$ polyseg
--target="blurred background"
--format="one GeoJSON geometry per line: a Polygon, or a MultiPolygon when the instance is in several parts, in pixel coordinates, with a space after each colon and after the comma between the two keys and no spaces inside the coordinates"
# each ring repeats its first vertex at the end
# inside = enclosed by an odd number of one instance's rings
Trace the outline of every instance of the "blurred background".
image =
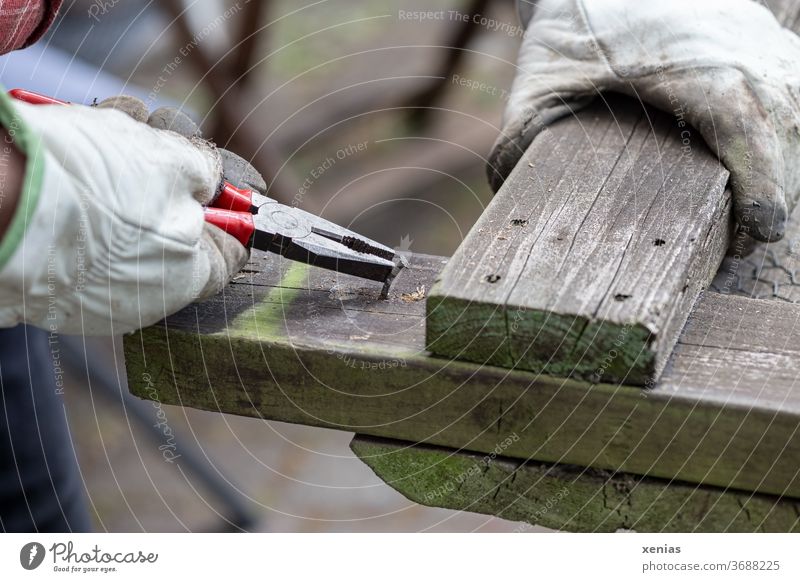
{"type": "MultiPolygon", "coordinates": [[[[183,106],[200,123],[205,136],[247,158],[265,175],[272,197],[337,222],[388,245],[415,253],[451,255],[490,199],[484,160],[497,133],[521,36],[513,0],[317,0],[169,0],[142,2],[111,0],[66,0],[60,18],[45,38],[31,48],[0,58],[0,78],[6,87],[23,87],[85,104],[121,93],[140,96],[152,109],[167,104],[183,106]]],[[[142,402],[125,402],[126,386],[119,339],[99,340],[68,339],[70,370],[65,393],[74,446],[98,531],[210,531],[247,529],[257,531],[513,531],[518,525],[490,517],[428,508],[411,503],[384,484],[347,449],[351,434],[164,406],[187,464],[167,464],[151,434],[158,410],[142,402]]]]}

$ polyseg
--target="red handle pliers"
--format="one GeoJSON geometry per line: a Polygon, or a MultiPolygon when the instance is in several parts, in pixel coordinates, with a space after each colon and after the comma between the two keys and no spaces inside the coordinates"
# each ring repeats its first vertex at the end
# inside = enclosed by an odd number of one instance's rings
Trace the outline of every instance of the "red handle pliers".
{"type": "MultiPolygon", "coordinates": [[[[405,264],[404,259],[390,248],[360,236],[340,226],[294,207],[283,205],[252,190],[238,188],[227,182],[223,182],[220,192],[210,206],[205,209],[205,220],[233,236],[244,246],[280,254],[288,259],[372,280],[384,282],[384,296],[393,278],[405,264]]],[[[60,100],[23,89],[13,89],[8,93],[18,100],[37,105],[70,104],[60,100]]]]}

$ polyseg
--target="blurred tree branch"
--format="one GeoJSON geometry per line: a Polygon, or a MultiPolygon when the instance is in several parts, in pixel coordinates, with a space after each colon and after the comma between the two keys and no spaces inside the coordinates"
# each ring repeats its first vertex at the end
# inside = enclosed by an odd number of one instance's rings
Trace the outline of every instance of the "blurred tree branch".
{"type": "MultiPolygon", "coordinates": [[[[241,9],[228,25],[231,38],[231,48],[222,56],[211,54],[205,45],[193,41],[196,34],[186,16],[195,0],[166,0],[161,4],[171,19],[179,43],[192,43],[193,49],[186,59],[198,77],[198,82],[206,86],[213,100],[209,117],[210,137],[247,159],[264,175],[273,198],[288,204],[299,191],[299,182],[284,167],[285,152],[300,148],[313,138],[315,143],[341,136],[342,121],[376,110],[405,109],[418,130],[429,123],[431,111],[451,85],[448,81],[469,54],[466,48],[483,29],[473,18],[491,8],[489,0],[468,0],[462,13],[465,17],[452,24],[440,50],[445,53],[434,74],[403,78],[402,88],[390,83],[378,83],[353,94],[353,98],[336,105],[299,113],[292,122],[290,131],[277,146],[274,139],[265,142],[261,126],[247,117],[251,112],[249,104],[257,103],[258,85],[251,70],[259,63],[255,57],[257,46],[263,46],[267,18],[272,4],[267,0],[255,0],[241,5],[241,9]],[[329,128],[340,128],[335,131],[325,131],[329,128]]],[[[455,153],[446,154],[433,147],[430,153],[443,173],[428,173],[413,180],[413,187],[424,189],[441,181],[443,176],[459,172],[475,162],[474,157],[462,157],[455,153]]],[[[357,196],[350,197],[336,213],[338,218],[381,200],[391,199],[395,193],[409,196],[409,185],[389,182],[371,192],[358,188],[357,196]]],[[[304,209],[318,213],[326,204],[325,196],[307,196],[303,200],[304,209]]],[[[488,132],[476,127],[475,136],[446,139],[467,140],[472,148],[480,149],[488,132]]],[[[399,152],[396,163],[401,166],[404,156],[412,160],[418,145],[405,153],[399,152]]],[[[377,186],[371,179],[363,183],[377,186]]]]}
{"type": "Polygon", "coordinates": [[[435,74],[436,79],[416,94],[405,105],[413,108],[410,114],[411,122],[418,127],[424,127],[429,121],[430,108],[438,102],[449,87],[449,80],[468,54],[466,48],[481,31],[481,26],[473,21],[474,16],[483,14],[490,4],[490,0],[471,0],[465,12],[470,17],[459,22],[455,27],[449,38],[443,45],[446,49],[446,55],[435,74]]]}
{"type": "MultiPolygon", "coordinates": [[[[270,188],[270,196],[282,202],[291,200],[298,187],[281,166],[283,157],[274,145],[260,135],[258,127],[244,122],[247,112],[245,92],[236,83],[236,77],[228,73],[222,61],[209,54],[203,45],[195,42],[187,60],[194,68],[201,81],[205,83],[212,95],[213,105],[211,113],[215,118],[213,139],[247,159],[261,172],[270,188]]],[[[236,43],[236,68],[232,72],[241,71],[245,73],[251,60],[260,23],[259,19],[267,0],[248,2],[244,7],[240,31],[252,31],[248,36],[248,43],[236,43]]],[[[181,42],[191,43],[195,36],[186,14],[190,8],[181,0],[165,0],[162,5],[172,19],[172,23],[181,42]]]]}

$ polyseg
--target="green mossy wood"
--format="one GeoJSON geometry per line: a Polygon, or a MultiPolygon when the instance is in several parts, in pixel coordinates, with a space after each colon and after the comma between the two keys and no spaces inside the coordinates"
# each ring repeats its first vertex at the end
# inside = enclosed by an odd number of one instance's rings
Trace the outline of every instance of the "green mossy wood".
{"type": "MultiPolygon", "coordinates": [[[[563,465],[527,462],[497,456],[458,452],[448,449],[357,435],[349,446],[385,482],[412,501],[426,505],[487,514],[554,529],[577,532],[611,532],[622,530],[647,532],[800,532],[800,501],[727,489],[563,465]]],[[[522,523],[518,531],[528,530],[522,523]]]]}
{"type": "Polygon", "coordinates": [[[800,497],[800,392],[795,388],[800,372],[800,305],[707,293],[699,301],[660,381],[651,389],[577,381],[432,357],[424,348],[425,314],[423,294],[446,262],[442,257],[415,256],[398,278],[387,302],[378,299],[380,285],[256,253],[246,272],[221,295],[189,307],[161,323],[124,338],[129,387],[133,394],[171,404],[343,430],[487,453],[512,433],[519,437],[504,454],[511,457],[564,463],[800,497]]]}

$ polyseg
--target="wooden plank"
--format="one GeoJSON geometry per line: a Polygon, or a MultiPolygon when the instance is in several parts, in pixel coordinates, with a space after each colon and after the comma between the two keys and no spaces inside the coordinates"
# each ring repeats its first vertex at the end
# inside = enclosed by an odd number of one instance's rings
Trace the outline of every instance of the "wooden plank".
{"type": "MultiPolygon", "coordinates": [[[[350,446],[354,453],[388,484],[410,500],[424,505],[487,514],[522,522],[518,531],[525,531],[527,524],[574,532],[612,532],[622,530],[647,532],[800,532],[800,501],[713,487],[564,465],[520,461],[501,456],[458,452],[444,448],[356,435],[350,446]]],[[[502,452],[502,440],[496,448],[502,452]]]]}
{"type": "Polygon", "coordinates": [[[537,138],[441,274],[428,301],[427,346],[433,353],[458,359],[551,374],[645,385],[661,370],[700,291],[710,283],[727,249],[730,233],[730,193],[725,189],[728,173],[693,131],[685,131],[672,116],[646,108],[629,98],[611,97],[555,124],[537,138]],[[619,353],[614,366],[601,367],[609,351],[619,353]]]}
{"type": "MultiPolygon", "coordinates": [[[[476,226],[469,233],[431,293],[428,306],[427,347],[435,354],[471,361],[552,374],[648,386],[661,371],[698,294],[711,282],[730,239],[730,193],[723,190],[729,174],[682,118],[644,108],[632,99],[608,97],[545,130],[537,137],[476,226]],[[610,351],[618,365],[604,365],[610,351]]],[[[783,25],[796,32],[800,29],[800,4],[795,0],[769,0],[765,3],[783,25]]]]}
{"type": "Polygon", "coordinates": [[[705,484],[800,497],[800,390],[795,386],[800,373],[800,305],[708,293],[701,298],[661,379],[651,390],[585,382],[437,358],[424,350],[425,306],[420,298],[446,262],[442,257],[411,256],[411,268],[399,276],[388,301],[378,301],[378,285],[258,254],[241,279],[228,287],[224,294],[186,309],[159,324],[124,338],[130,390],[135,394],[169,404],[324,427],[489,453],[501,436],[519,435],[506,454],[516,458],[571,464],[705,484]]]}

